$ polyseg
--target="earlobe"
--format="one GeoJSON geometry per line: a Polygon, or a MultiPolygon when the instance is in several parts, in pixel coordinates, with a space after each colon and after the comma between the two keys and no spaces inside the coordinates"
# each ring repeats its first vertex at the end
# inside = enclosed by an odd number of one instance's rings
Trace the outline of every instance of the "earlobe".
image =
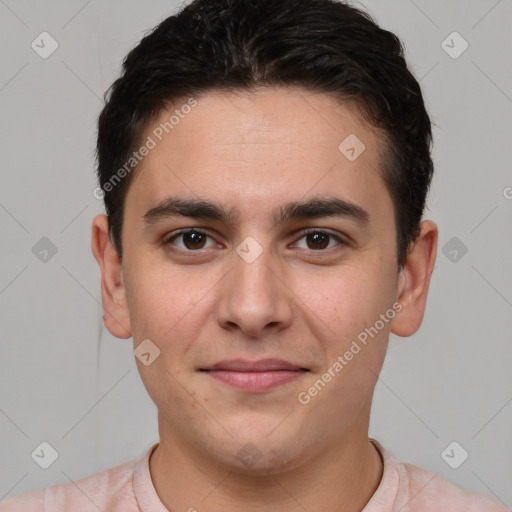
{"type": "Polygon", "coordinates": [[[405,337],[410,336],[418,330],[423,319],[431,276],[435,263],[437,247],[438,231],[436,224],[428,219],[420,223],[420,233],[410,250],[405,263],[399,274],[397,289],[397,301],[402,305],[402,309],[394,319],[391,325],[391,332],[399,336],[405,337]]]}
{"type": "Polygon", "coordinates": [[[124,339],[131,337],[131,329],[123,276],[123,268],[118,254],[110,240],[108,226],[108,219],[106,215],[100,214],[93,219],[92,226],[92,233],[91,246],[92,252],[100,267],[101,273],[101,286],[102,302],[104,313],[104,322],[106,327],[113,336],[124,339]]]}

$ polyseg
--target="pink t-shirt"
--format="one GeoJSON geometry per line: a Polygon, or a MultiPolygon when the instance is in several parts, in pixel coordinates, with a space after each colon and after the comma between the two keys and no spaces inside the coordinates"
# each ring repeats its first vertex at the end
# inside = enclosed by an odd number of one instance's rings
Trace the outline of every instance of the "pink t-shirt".
{"type": "MultiPolygon", "coordinates": [[[[10,498],[0,503],[0,512],[98,512],[169,512],[160,500],[153,485],[149,469],[149,457],[159,443],[155,443],[141,458],[99,472],[72,483],[59,484],[10,498]]],[[[486,496],[478,493],[466,491],[432,473],[412,465],[398,461],[376,441],[372,440],[384,460],[384,469],[382,479],[376,491],[362,512],[508,512],[507,508],[486,496]]],[[[207,508],[197,503],[198,510],[207,508]]]]}

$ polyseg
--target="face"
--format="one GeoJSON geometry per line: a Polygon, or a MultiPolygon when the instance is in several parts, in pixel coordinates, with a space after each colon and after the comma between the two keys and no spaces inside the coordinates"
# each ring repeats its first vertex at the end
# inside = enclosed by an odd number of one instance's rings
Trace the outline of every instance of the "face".
{"type": "Polygon", "coordinates": [[[366,436],[373,390],[384,359],[389,333],[401,315],[397,301],[402,290],[396,259],[396,237],[393,204],[379,172],[381,165],[379,138],[363,120],[355,107],[344,105],[329,96],[297,88],[278,88],[240,93],[211,92],[197,98],[195,107],[161,112],[144,134],[156,143],[142,161],[126,196],[122,237],[123,257],[116,307],[124,308],[128,335],[132,334],[135,348],[145,339],[152,363],[137,362],[144,385],[158,408],[161,439],[178,441],[227,466],[248,469],[247,457],[254,459],[261,471],[302,464],[322,451],[360,435],[366,436]],[[180,110],[179,122],[166,132],[159,129],[176,110],[180,110]]]}

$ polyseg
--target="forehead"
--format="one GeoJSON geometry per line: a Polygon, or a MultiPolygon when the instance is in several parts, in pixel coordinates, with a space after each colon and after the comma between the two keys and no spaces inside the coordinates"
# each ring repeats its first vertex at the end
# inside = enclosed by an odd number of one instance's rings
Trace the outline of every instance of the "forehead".
{"type": "Polygon", "coordinates": [[[127,209],[131,198],[137,198],[136,204],[149,208],[171,195],[195,196],[220,202],[241,213],[255,214],[275,210],[275,206],[312,195],[337,195],[351,202],[368,204],[376,215],[392,215],[391,200],[380,174],[381,139],[362,117],[357,107],[343,103],[329,95],[298,88],[281,87],[247,91],[228,92],[212,91],[194,98],[195,107],[188,97],[161,111],[145,130],[142,141],[152,139],[154,146],[139,165],[126,198],[127,209]]]}

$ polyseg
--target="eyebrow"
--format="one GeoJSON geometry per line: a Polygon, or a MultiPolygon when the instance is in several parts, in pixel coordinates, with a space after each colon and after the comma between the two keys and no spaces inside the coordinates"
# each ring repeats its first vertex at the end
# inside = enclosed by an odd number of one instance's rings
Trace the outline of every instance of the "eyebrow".
{"type": "MultiPolygon", "coordinates": [[[[362,226],[368,225],[370,218],[369,213],[359,205],[336,197],[315,197],[302,201],[288,203],[280,207],[278,212],[273,215],[274,224],[282,224],[295,219],[309,219],[327,217],[337,217],[350,219],[362,226]]],[[[239,212],[235,209],[226,210],[222,205],[201,199],[189,199],[177,197],[168,197],[147,211],[143,216],[144,224],[150,225],[166,219],[181,216],[202,219],[217,220],[229,224],[235,223],[239,217],[239,212]]]]}

